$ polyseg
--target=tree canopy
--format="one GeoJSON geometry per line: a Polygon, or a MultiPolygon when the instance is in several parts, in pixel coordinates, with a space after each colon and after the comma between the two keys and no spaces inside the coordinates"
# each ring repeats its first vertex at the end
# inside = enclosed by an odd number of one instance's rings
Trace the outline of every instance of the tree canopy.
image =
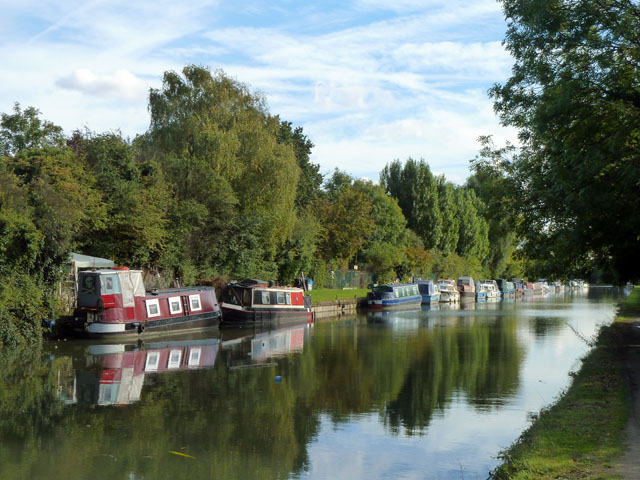
{"type": "Polygon", "coordinates": [[[634,214],[640,206],[640,80],[640,4],[630,0],[539,1],[503,0],[502,4],[508,23],[505,45],[515,60],[512,75],[504,84],[494,86],[490,93],[503,123],[519,128],[522,149],[514,157],[508,173],[520,200],[518,207],[525,220],[528,249],[531,254],[549,262],[549,271],[565,270],[590,263],[609,273],[612,279],[623,280],[638,277],[640,262],[640,217],[634,214]]]}

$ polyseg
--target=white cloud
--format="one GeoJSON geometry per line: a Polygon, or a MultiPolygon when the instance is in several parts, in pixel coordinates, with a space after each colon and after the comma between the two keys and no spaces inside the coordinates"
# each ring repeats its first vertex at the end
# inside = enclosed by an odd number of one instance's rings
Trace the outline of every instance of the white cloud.
{"type": "Polygon", "coordinates": [[[125,69],[118,70],[112,75],[98,75],[87,69],[76,69],[73,73],[57,80],[56,85],[62,88],[79,91],[86,94],[98,96],[116,96],[125,99],[135,100],[145,96],[147,88],[147,83],[130,72],[125,69]]]}

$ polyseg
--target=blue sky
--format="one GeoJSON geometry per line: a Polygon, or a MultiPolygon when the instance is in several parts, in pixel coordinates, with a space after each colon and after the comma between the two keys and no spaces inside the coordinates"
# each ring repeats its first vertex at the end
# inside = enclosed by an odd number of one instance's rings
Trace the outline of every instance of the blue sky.
{"type": "Polygon", "coordinates": [[[492,84],[507,79],[513,62],[501,44],[506,27],[499,3],[494,0],[397,0],[393,2],[375,0],[298,2],[277,0],[267,1],[148,1],[94,0],[81,3],[69,1],[0,0],[0,112],[10,112],[15,101],[41,109],[42,117],[62,126],[67,133],[85,126],[97,132],[120,130],[130,138],[148,129],[147,97],[149,88],[160,88],[163,72],[194,64],[221,70],[265,95],[270,112],[301,127],[315,145],[311,159],[327,174],[337,167],[355,176],[376,180],[381,169],[393,159],[425,158],[434,172],[460,184],[469,175],[468,162],[478,152],[477,136],[491,134],[499,145],[506,140],[516,143],[515,131],[500,126],[486,92],[492,84]]]}

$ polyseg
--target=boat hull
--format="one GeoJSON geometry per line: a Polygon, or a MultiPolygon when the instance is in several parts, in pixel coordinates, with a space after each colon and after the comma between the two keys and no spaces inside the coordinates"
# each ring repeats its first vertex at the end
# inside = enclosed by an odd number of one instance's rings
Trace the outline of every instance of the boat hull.
{"type": "Polygon", "coordinates": [[[313,312],[311,308],[302,308],[288,309],[251,307],[239,308],[234,305],[228,306],[224,304],[221,306],[222,312],[222,317],[221,326],[234,325],[254,325],[275,324],[284,325],[290,323],[313,322],[314,318],[313,312]]]}
{"type": "Polygon", "coordinates": [[[422,303],[422,296],[420,295],[408,297],[388,299],[368,299],[367,302],[368,308],[373,309],[381,309],[400,308],[416,306],[420,306],[422,303]]]}
{"type": "Polygon", "coordinates": [[[86,316],[76,315],[69,325],[63,326],[63,332],[80,338],[123,338],[144,337],[164,334],[168,332],[187,331],[219,327],[221,312],[217,311],[151,320],[140,322],[88,322],[86,316]]]}

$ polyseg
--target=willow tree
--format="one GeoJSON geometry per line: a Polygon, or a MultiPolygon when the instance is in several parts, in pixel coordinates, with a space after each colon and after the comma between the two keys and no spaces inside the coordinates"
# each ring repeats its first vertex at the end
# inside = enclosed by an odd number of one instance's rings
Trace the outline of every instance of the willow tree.
{"type": "Polygon", "coordinates": [[[201,273],[213,272],[239,276],[260,274],[275,278],[275,253],[291,233],[295,220],[294,202],[300,170],[291,144],[279,142],[280,120],[268,112],[264,97],[220,71],[212,72],[202,67],[186,66],[181,74],[165,71],[162,89],[151,89],[149,98],[150,128],[140,144],[158,159],[175,193],[173,247],[175,264],[190,264],[201,273]]]}
{"type": "Polygon", "coordinates": [[[555,259],[555,270],[563,270],[584,259],[590,259],[618,275],[619,279],[638,278],[640,267],[640,217],[635,214],[640,208],[640,69],[640,5],[635,0],[532,1],[528,0],[501,0],[508,24],[505,44],[515,61],[511,77],[503,84],[492,87],[491,94],[503,123],[518,128],[523,148],[516,157],[512,177],[520,188],[520,211],[524,214],[528,243],[540,257],[555,259]]]}

